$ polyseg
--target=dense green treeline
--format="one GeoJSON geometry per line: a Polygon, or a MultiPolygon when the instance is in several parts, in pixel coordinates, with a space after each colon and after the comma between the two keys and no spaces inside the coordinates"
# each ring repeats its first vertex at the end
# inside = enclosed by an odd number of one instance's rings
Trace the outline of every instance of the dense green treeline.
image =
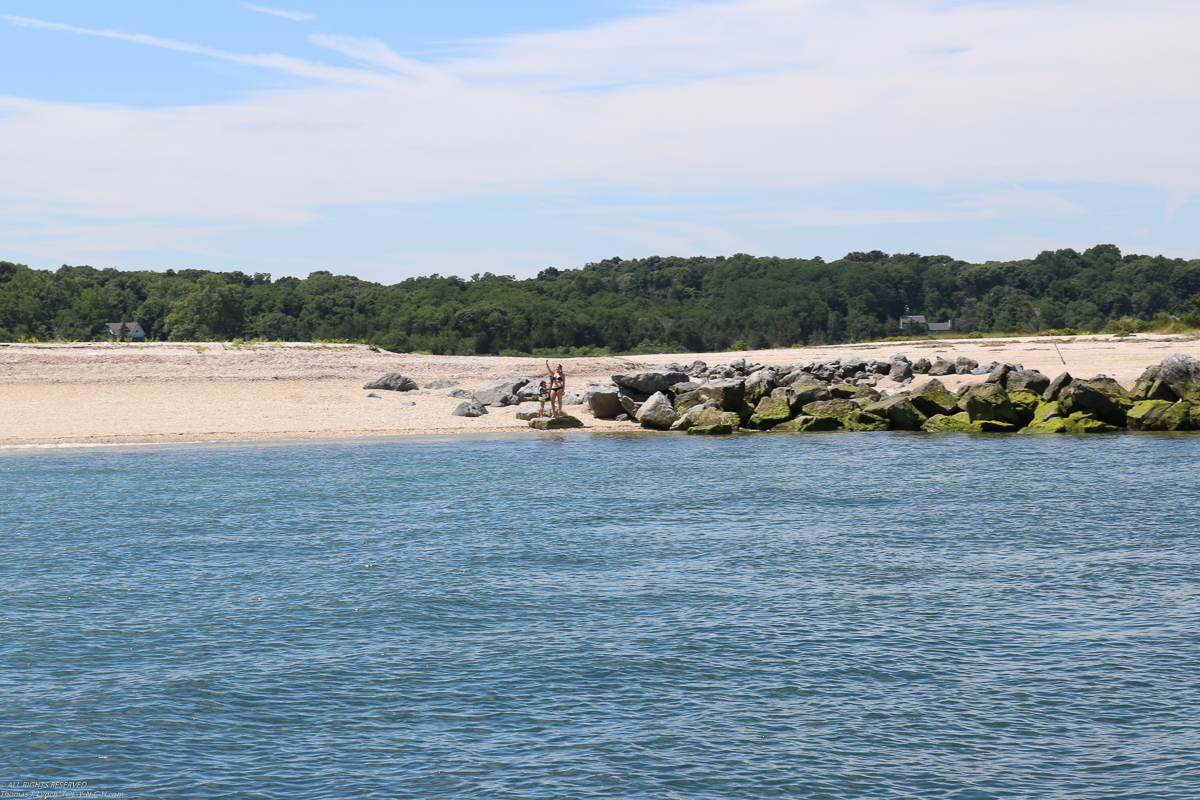
{"type": "Polygon", "coordinates": [[[106,322],[137,321],[152,340],[266,339],[270,340],[359,339],[391,350],[457,354],[484,353],[718,351],[737,343],[753,348],[859,341],[897,335],[900,315],[920,313],[931,321],[953,320],[956,332],[1014,332],[1027,315],[1021,303],[1031,302],[1040,309],[1042,327],[1095,332],[1157,317],[1160,326],[1176,315],[1194,326],[1200,319],[1200,261],[1123,254],[1113,245],[1099,245],[1081,253],[1069,249],[1044,252],[1030,260],[973,264],[942,256],[854,252],[836,261],[747,256],[606,260],[575,270],[546,269],[534,279],[522,280],[487,273],[466,279],[430,275],[387,286],[321,271],[302,279],[201,271],[132,272],[67,265],[51,273],[0,261],[0,340],[99,338],[106,322]]]}

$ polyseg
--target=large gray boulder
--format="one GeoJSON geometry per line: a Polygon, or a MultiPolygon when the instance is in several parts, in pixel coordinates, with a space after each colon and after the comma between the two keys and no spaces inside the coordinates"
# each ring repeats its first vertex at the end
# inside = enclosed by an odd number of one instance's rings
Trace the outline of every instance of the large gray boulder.
{"type": "Polygon", "coordinates": [[[689,381],[671,385],[670,392],[677,397],[693,392],[699,389],[702,384],[689,381]]]}
{"type": "Polygon", "coordinates": [[[760,399],[770,395],[773,390],[779,386],[778,375],[772,369],[761,369],[749,375],[745,382],[745,390],[744,401],[751,405],[756,405],[760,399]]]}
{"type": "Polygon", "coordinates": [[[1160,365],[1159,379],[1171,389],[1181,400],[1185,400],[1193,404],[1200,403],[1200,361],[1190,355],[1178,354],[1172,354],[1163,359],[1160,365]]]}
{"type": "Polygon", "coordinates": [[[641,405],[636,416],[637,421],[644,427],[659,430],[669,430],[679,417],[673,408],[668,398],[661,392],[656,392],[641,405]]]}
{"type": "Polygon", "coordinates": [[[922,357],[913,363],[912,369],[915,374],[928,374],[931,367],[931,363],[928,358],[922,357]]]}
{"type": "Polygon", "coordinates": [[[811,375],[801,373],[801,378],[787,385],[794,395],[793,407],[797,410],[808,403],[833,399],[833,395],[828,386],[811,375]]]}
{"type": "MultiPolygon", "coordinates": [[[[658,392],[666,392],[671,385],[666,373],[653,371],[643,371],[612,375],[612,380],[617,386],[627,388],[648,395],[658,392]]],[[[687,376],[682,373],[678,373],[681,377],[680,382],[687,381],[687,376]]]]}
{"type": "Polygon", "coordinates": [[[1073,378],[1069,373],[1064,371],[1051,381],[1043,393],[1043,400],[1047,402],[1056,401],[1062,390],[1072,382],[1073,378]]]}
{"type": "Polygon", "coordinates": [[[972,370],[973,370],[979,366],[977,361],[967,356],[959,356],[955,361],[956,374],[970,374],[972,370]]]}
{"type": "Polygon", "coordinates": [[[537,401],[540,388],[540,382],[547,381],[547,388],[549,385],[548,379],[544,377],[540,377],[536,379],[530,378],[527,383],[517,388],[514,393],[522,402],[537,401]]]}
{"type": "MultiPolygon", "coordinates": [[[[987,372],[988,376],[984,382],[997,384],[1003,388],[1007,388],[1006,383],[1009,375],[1013,371],[1011,365],[1007,364],[996,364],[987,372]]],[[[985,374],[979,373],[978,368],[971,374],[985,374]]]]}
{"type": "Polygon", "coordinates": [[[518,390],[530,382],[530,378],[520,377],[514,377],[485,382],[474,393],[476,402],[486,405],[498,406],[514,404],[518,390]]]}
{"type": "Polygon", "coordinates": [[[913,375],[912,365],[906,360],[903,361],[897,360],[892,362],[888,375],[890,379],[899,383],[912,379],[913,375]]]}
{"type": "Polygon", "coordinates": [[[696,390],[692,390],[676,396],[675,401],[675,408],[679,413],[683,413],[692,408],[707,402],[712,402],[704,397],[696,390]]]}
{"type": "Polygon", "coordinates": [[[584,395],[584,404],[594,417],[604,419],[612,419],[625,411],[620,399],[617,389],[593,384],[588,386],[584,395]]]}
{"type": "Polygon", "coordinates": [[[474,399],[474,393],[468,389],[462,388],[457,388],[447,393],[447,397],[470,400],[474,399]]]}
{"type": "Polygon", "coordinates": [[[850,378],[855,376],[862,372],[866,371],[867,365],[864,360],[856,356],[848,356],[840,359],[840,364],[839,377],[846,378],[850,378]]]}
{"type": "Polygon", "coordinates": [[[415,391],[419,389],[418,384],[411,378],[403,375],[397,372],[390,372],[375,380],[364,384],[363,389],[370,390],[377,389],[402,392],[415,391]]]}
{"type": "Polygon", "coordinates": [[[717,379],[701,386],[697,391],[705,398],[712,399],[725,411],[736,411],[740,409],[745,397],[745,380],[732,378],[730,379],[717,379]]]}
{"type": "Polygon", "coordinates": [[[956,374],[956,365],[954,361],[951,361],[941,356],[937,356],[936,360],[930,367],[927,374],[931,376],[944,376],[956,374]]]}
{"type": "Polygon", "coordinates": [[[1041,396],[1050,385],[1050,378],[1037,370],[1015,370],[1007,374],[1005,386],[1008,391],[1012,392],[1023,391],[1032,393],[1041,396]]]}
{"type": "Polygon", "coordinates": [[[453,416],[468,417],[477,417],[488,414],[487,408],[482,404],[475,402],[463,402],[458,405],[452,413],[453,416]]]}
{"type": "Polygon", "coordinates": [[[459,385],[459,381],[445,380],[436,380],[426,384],[422,387],[427,390],[436,390],[444,388],[450,388],[459,385]]]}

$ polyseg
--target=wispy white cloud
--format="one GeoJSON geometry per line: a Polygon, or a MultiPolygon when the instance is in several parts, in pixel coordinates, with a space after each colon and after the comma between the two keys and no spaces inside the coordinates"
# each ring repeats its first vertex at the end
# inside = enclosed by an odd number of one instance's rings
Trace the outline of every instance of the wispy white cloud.
{"type": "Polygon", "coordinates": [[[6,15],[2,18],[16,26],[113,39],[153,47],[195,54],[222,60],[289,73],[297,76],[338,83],[382,87],[387,83],[386,77],[367,71],[334,67],[293,57],[277,54],[242,54],[196,44],[141,34],[134,34],[111,30],[98,30],[29,18],[6,15]]]}
{"type": "Polygon", "coordinates": [[[400,74],[426,80],[442,82],[450,80],[450,75],[445,71],[417,60],[404,57],[395,52],[385,44],[376,39],[313,33],[308,38],[314,45],[329,49],[370,65],[378,66],[400,74]]]}
{"type": "MultiPolygon", "coordinates": [[[[491,195],[578,198],[606,191],[719,202],[725,196],[754,194],[817,196],[831,187],[889,187],[897,191],[934,189],[967,197],[958,205],[839,211],[823,203],[785,202],[756,221],[761,227],[960,222],[1019,217],[1063,218],[1084,213],[1077,205],[1017,191],[978,196],[979,185],[1094,184],[1154,187],[1170,197],[1167,216],[1200,190],[1200,105],[1185,101],[1190,77],[1200,73],[1200,52],[1190,40],[1200,25],[1200,5],[1190,0],[1063,0],[1053,3],[945,3],[938,0],[872,0],[851,4],[825,0],[735,0],[684,5],[584,29],[539,33],[477,42],[467,54],[432,64],[404,56],[375,39],[314,33],[309,41],[358,64],[342,67],[279,54],[244,54],[152,36],[5,16],[11,24],[119,40],[244,64],[310,79],[303,88],[256,90],[236,100],[199,106],[135,108],[0,97],[0,200],[56,211],[68,207],[102,219],[167,219],[277,225],[299,224],[330,206],[428,202],[491,195]]],[[[716,234],[614,221],[607,232],[618,239],[723,248],[716,234]]]]}
{"type": "Polygon", "coordinates": [[[312,13],[299,11],[291,11],[259,6],[248,3],[241,4],[249,10],[270,15],[282,17],[293,21],[302,22],[316,20],[316,15],[312,13]]]}

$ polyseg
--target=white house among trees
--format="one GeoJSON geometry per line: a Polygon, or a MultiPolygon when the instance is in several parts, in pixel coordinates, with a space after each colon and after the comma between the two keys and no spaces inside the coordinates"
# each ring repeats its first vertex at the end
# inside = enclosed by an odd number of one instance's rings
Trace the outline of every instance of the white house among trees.
{"type": "Polygon", "coordinates": [[[128,337],[134,342],[145,342],[146,340],[144,331],[137,322],[111,322],[106,324],[106,333],[109,339],[114,341],[128,337]]]}
{"type": "Polygon", "coordinates": [[[910,326],[924,329],[930,332],[946,332],[950,331],[953,325],[953,319],[943,323],[929,323],[924,316],[918,315],[900,317],[899,326],[901,330],[907,330],[910,326]]]}

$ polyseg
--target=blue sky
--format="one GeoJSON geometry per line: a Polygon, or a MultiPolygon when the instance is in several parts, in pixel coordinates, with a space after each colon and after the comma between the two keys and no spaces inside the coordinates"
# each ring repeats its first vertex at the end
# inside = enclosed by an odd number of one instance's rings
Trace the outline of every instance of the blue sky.
{"type": "Polygon", "coordinates": [[[0,11],[0,258],[49,269],[65,263],[132,269],[202,268],[303,276],[319,268],[389,283],[414,275],[494,272],[522,277],[614,256],[751,254],[835,258],[853,249],[942,254],[978,261],[1029,257],[1044,249],[1114,243],[1127,251],[1200,258],[1200,56],[1191,39],[1200,26],[1200,3],[1176,1],[760,0],[642,3],[607,0],[548,2],[110,2],[7,0],[0,11]]]}

